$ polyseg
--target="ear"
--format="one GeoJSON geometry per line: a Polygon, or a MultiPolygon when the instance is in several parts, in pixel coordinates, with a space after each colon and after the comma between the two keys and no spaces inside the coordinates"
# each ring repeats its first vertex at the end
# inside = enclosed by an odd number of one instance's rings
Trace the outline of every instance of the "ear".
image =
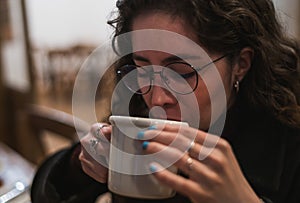
{"type": "Polygon", "coordinates": [[[249,47],[246,47],[241,50],[239,55],[236,60],[236,61],[233,66],[232,77],[232,78],[234,81],[238,80],[239,82],[243,80],[244,77],[250,69],[252,64],[252,60],[254,55],[254,51],[253,49],[249,47]]]}

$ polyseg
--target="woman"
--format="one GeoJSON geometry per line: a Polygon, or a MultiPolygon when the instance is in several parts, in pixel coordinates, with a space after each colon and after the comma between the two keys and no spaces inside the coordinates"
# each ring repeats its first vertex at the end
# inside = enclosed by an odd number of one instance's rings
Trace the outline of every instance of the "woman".
{"type": "MultiPolygon", "coordinates": [[[[120,61],[117,70],[121,77],[126,77],[126,68],[144,68],[152,71],[152,83],[147,82],[149,89],[141,88],[134,97],[142,100],[148,110],[158,107],[166,114],[161,116],[160,111],[152,112],[153,116],[177,120],[183,119],[180,113],[180,105],[191,107],[185,97],[190,93],[194,94],[198,105],[186,110],[192,115],[194,110],[199,111],[201,115],[198,129],[190,127],[180,136],[187,137],[191,134],[197,134],[190,150],[181,157],[175,164],[183,174],[174,175],[154,164],[148,167],[153,171],[153,175],[160,183],[169,186],[178,192],[174,198],[162,200],[140,200],[112,194],[112,202],[195,202],[218,203],[222,202],[239,203],[243,202],[252,203],[266,202],[283,203],[293,203],[300,202],[300,196],[297,190],[300,186],[300,109],[299,50],[295,43],[286,37],[276,18],[274,7],[271,0],[183,0],[179,1],[167,0],[124,0],[117,3],[118,16],[108,23],[115,26],[115,38],[127,32],[148,29],[164,30],[179,34],[190,39],[204,49],[213,62],[201,65],[207,67],[214,65],[220,76],[225,91],[227,111],[224,129],[214,147],[207,146],[205,140],[215,140],[216,136],[206,133],[209,129],[211,120],[216,124],[218,120],[214,121],[211,116],[212,112],[212,104],[210,96],[215,90],[208,89],[200,73],[192,75],[189,83],[191,91],[187,92],[177,86],[171,86],[162,67],[166,68],[175,63],[191,67],[181,58],[165,52],[148,50],[134,52],[120,61]],[[209,154],[203,154],[202,148],[211,150],[209,154]],[[202,160],[199,155],[206,156],[202,160]]],[[[91,201],[102,193],[106,192],[107,168],[94,160],[84,147],[77,146],[59,153],[43,165],[53,165],[47,176],[46,190],[33,190],[33,200],[39,197],[52,196],[52,202],[66,200],[70,202],[86,202],[91,201]]],[[[167,125],[156,138],[143,142],[145,153],[154,153],[166,147],[176,136],[176,128],[167,125]]],[[[108,124],[98,130],[107,138],[110,138],[111,128],[108,124]]],[[[88,145],[94,137],[91,132],[81,140],[81,145],[88,145]]],[[[157,126],[156,129],[143,132],[142,136],[147,139],[161,127],[157,126]]],[[[100,143],[95,146],[99,153],[107,154],[107,148],[100,143]]],[[[142,116],[136,105],[134,105],[132,114],[142,116]]],[[[131,42],[133,51],[139,42],[133,37],[131,42]]],[[[37,177],[43,177],[43,172],[38,172],[37,177]]],[[[125,85],[130,86],[124,79],[125,85]]]]}

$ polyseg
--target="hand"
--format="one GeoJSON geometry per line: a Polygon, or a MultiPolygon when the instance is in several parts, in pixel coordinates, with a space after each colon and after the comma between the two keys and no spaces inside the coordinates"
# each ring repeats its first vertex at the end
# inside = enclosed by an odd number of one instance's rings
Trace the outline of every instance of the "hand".
{"type": "Polygon", "coordinates": [[[259,203],[261,202],[254,192],[245,178],[236,159],[229,143],[223,139],[214,135],[188,127],[181,127],[181,129],[177,126],[166,125],[165,127],[157,126],[155,130],[151,130],[145,131],[143,139],[150,138],[149,142],[144,142],[143,144],[146,154],[155,153],[164,149],[165,151],[160,158],[165,159],[173,158],[175,166],[189,177],[188,179],[165,170],[157,163],[151,164],[150,169],[154,172],[154,176],[162,183],[172,188],[178,192],[190,198],[192,202],[219,203],[259,203]],[[194,144],[192,144],[194,139],[194,144]]]}
{"type": "Polygon", "coordinates": [[[103,123],[97,123],[92,125],[89,133],[80,140],[81,144],[82,144],[82,148],[81,152],[79,156],[79,160],[81,161],[82,168],[85,173],[97,181],[103,183],[107,183],[108,171],[108,166],[107,159],[108,161],[110,143],[111,127],[110,125],[103,123]]]}

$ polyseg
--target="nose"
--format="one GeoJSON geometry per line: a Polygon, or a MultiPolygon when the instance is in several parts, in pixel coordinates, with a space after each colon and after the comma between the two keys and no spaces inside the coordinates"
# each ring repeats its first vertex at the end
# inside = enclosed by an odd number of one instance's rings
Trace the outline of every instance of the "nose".
{"type": "Polygon", "coordinates": [[[177,99],[176,98],[172,93],[173,92],[169,91],[162,80],[164,80],[158,75],[155,77],[154,77],[152,86],[151,91],[151,102],[153,106],[162,106],[175,104],[177,103],[177,99]]]}

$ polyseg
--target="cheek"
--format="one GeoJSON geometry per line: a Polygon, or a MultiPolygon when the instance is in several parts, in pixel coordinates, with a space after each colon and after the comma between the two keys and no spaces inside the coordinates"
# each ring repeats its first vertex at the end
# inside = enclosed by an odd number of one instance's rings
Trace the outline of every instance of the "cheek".
{"type": "Polygon", "coordinates": [[[230,75],[227,71],[219,72],[219,76],[217,77],[213,74],[205,74],[204,78],[200,78],[198,86],[195,91],[200,113],[200,129],[206,129],[210,126],[211,122],[214,122],[224,110],[224,108],[227,108],[228,100],[229,99],[231,90],[230,85],[230,75]]]}
{"type": "Polygon", "coordinates": [[[204,75],[205,79],[201,80],[203,84],[202,84],[204,92],[214,103],[218,101],[214,101],[216,100],[221,101],[228,104],[232,96],[233,85],[232,76],[232,69],[228,64],[223,61],[221,61],[218,65],[214,71],[208,71],[208,73],[204,75]],[[204,83],[205,80],[205,85],[204,83]]]}
{"type": "Polygon", "coordinates": [[[228,69],[224,70],[226,71],[220,72],[221,78],[222,76],[223,87],[225,91],[226,97],[226,99],[227,103],[228,103],[231,97],[232,89],[233,85],[232,78],[230,70],[231,70],[229,67],[228,69]]]}
{"type": "Polygon", "coordinates": [[[199,109],[202,117],[202,114],[205,114],[205,118],[210,111],[211,105],[211,100],[209,92],[206,85],[205,84],[202,80],[200,80],[198,86],[194,92],[198,103],[199,109]]]}
{"type": "Polygon", "coordinates": [[[145,94],[142,96],[144,100],[144,101],[149,109],[149,106],[151,108],[150,104],[151,106],[151,96],[152,98],[151,93],[150,91],[149,93],[145,94]]]}

